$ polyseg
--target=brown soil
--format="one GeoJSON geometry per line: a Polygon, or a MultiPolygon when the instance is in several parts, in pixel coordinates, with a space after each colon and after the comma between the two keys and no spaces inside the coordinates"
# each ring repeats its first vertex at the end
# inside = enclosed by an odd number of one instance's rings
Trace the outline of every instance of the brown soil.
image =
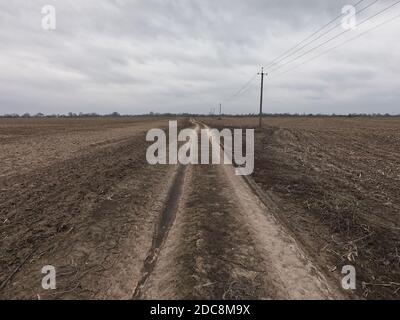
{"type": "MultiPolygon", "coordinates": [[[[391,298],[400,298],[400,120],[389,118],[385,119],[353,118],[266,118],[264,122],[264,128],[256,131],[255,171],[252,177],[264,194],[277,207],[276,216],[289,228],[310,254],[325,270],[339,279],[342,266],[351,264],[357,268],[357,295],[372,299],[391,298]]],[[[230,118],[222,120],[209,119],[205,122],[216,127],[255,127],[257,122],[255,118],[230,118]]]]}
{"type": "MultiPolygon", "coordinates": [[[[43,120],[34,123],[31,136],[28,125],[23,131],[23,135],[3,142],[3,148],[27,148],[24,153],[37,152],[51,156],[41,159],[36,157],[19,159],[18,166],[31,161],[33,165],[22,172],[14,172],[14,166],[1,168],[8,174],[0,179],[0,236],[1,240],[0,271],[0,298],[57,299],[130,298],[140,277],[143,261],[152,242],[153,231],[170,185],[175,174],[176,166],[149,166],[144,158],[147,145],[145,138],[145,129],[167,126],[167,121],[133,121],[111,119],[106,123],[99,121],[95,126],[91,120],[71,120],[71,128],[62,122],[57,122],[47,131],[47,121],[43,120]],[[41,268],[46,265],[54,265],[57,271],[57,290],[49,292],[41,289],[41,268]],[[41,141],[43,135],[45,143],[31,144],[33,138],[41,141]],[[79,141],[78,148],[75,143],[59,143],[59,141],[79,141]],[[62,128],[54,132],[54,126],[62,128]],[[161,178],[165,183],[159,184],[161,178]],[[41,132],[38,137],[35,132],[41,132]]],[[[11,128],[10,133],[16,134],[11,128]]]]}
{"type": "Polygon", "coordinates": [[[296,242],[277,221],[246,184],[242,177],[235,176],[233,167],[225,165],[197,165],[189,166],[185,180],[181,204],[178,209],[175,222],[163,247],[160,252],[156,266],[143,289],[140,298],[151,299],[338,299],[346,297],[340,291],[336,283],[330,283],[305,255],[296,242]]]}
{"type": "MultiPolygon", "coordinates": [[[[256,131],[256,161],[254,175],[248,179],[234,176],[232,166],[194,165],[185,167],[176,165],[149,166],[145,158],[146,148],[151,144],[144,140],[149,128],[166,128],[168,119],[121,118],[117,119],[38,119],[0,120],[0,236],[1,242],[0,265],[0,299],[144,299],[153,298],[180,299],[334,299],[363,297],[372,298],[398,298],[400,289],[400,232],[399,228],[400,188],[399,162],[400,120],[303,118],[283,118],[265,119],[265,128],[256,131]],[[357,290],[354,294],[340,291],[341,266],[353,264],[357,271],[357,290]],[[57,290],[48,291],[41,289],[41,267],[52,264],[57,269],[57,290]]],[[[250,118],[202,119],[213,127],[253,127],[257,120],[250,118]]],[[[187,120],[179,120],[181,127],[190,126],[187,120]]]]}

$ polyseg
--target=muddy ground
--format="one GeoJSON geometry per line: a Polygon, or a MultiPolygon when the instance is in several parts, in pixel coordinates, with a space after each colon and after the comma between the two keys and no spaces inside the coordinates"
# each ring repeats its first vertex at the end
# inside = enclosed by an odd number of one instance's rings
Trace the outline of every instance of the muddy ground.
{"type": "MultiPolygon", "coordinates": [[[[387,298],[392,299],[400,299],[400,118],[305,118],[265,118],[263,130],[257,129],[255,146],[255,171],[252,178],[276,207],[275,214],[291,231],[323,269],[339,279],[342,265],[355,265],[357,274],[357,287],[356,294],[360,297],[375,299],[387,298]]],[[[204,120],[210,125],[216,127],[242,127],[253,128],[257,126],[258,118],[227,118],[220,120],[214,119],[204,120]]]]}

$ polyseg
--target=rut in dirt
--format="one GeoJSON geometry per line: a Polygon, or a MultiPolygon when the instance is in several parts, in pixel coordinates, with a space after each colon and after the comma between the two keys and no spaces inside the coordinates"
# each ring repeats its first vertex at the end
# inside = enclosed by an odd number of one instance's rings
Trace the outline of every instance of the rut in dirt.
{"type": "Polygon", "coordinates": [[[235,168],[230,165],[190,165],[183,182],[179,206],[175,203],[173,212],[174,218],[167,236],[163,236],[162,249],[153,248],[150,252],[142,281],[136,296],[146,299],[229,299],[334,299],[343,297],[337,285],[329,281],[312,262],[295,241],[273,216],[272,212],[267,208],[241,177],[235,176],[235,168]]]}
{"type": "Polygon", "coordinates": [[[183,165],[179,165],[173,184],[170,189],[166,203],[155,230],[151,247],[143,265],[142,276],[137,285],[133,294],[132,299],[140,299],[142,295],[142,291],[147,281],[154,269],[158,259],[159,252],[168,235],[170,229],[174,222],[182,194],[186,170],[187,166],[183,165]]]}

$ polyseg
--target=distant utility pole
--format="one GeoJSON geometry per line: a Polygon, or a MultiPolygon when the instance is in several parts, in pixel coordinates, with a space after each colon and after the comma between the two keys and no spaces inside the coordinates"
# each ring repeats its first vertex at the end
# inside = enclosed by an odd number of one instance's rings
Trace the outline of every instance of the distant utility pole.
{"type": "Polygon", "coordinates": [[[259,122],[259,126],[261,129],[262,125],[263,107],[263,91],[264,79],[264,75],[268,75],[268,73],[264,73],[264,68],[262,67],[261,71],[262,72],[257,74],[261,75],[261,85],[260,102],[260,107],[259,122]]]}
{"type": "Polygon", "coordinates": [[[219,116],[221,120],[222,117],[222,105],[220,102],[219,107],[219,116]]]}

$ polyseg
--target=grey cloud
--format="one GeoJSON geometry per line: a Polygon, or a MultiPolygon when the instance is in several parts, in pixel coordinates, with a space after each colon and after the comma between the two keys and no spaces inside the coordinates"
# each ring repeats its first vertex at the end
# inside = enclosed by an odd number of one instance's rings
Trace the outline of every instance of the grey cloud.
{"type": "MultiPolygon", "coordinates": [[[[27,112],[65,113],[69,111],[139,113],[151,111],[199,112],[206,113],[222,99],[225,111],[235,113],[257,112],[258,83],[254,82],[246,93],[230,101],[223,99],[239,89],[258,69],[304,38],[320,26],[339,14],[341,9],[349,1],[289,0],[218,0],[108,0],[102,1],[52,0],[57,12],[57,30],[49,32],[41,29],[41,9],[44,2],[36,0],[2,1],[0,8],[0,113],[27,112]]],[[[266,80],[266,99],[267,111],[278,112],[387,112],[398,113],[397,95],[400,45],[396,42],[400,23],[396,21],[322,57],[276,80],[273,73],[266,80]]],[[[376,12],[392,1],[382,0],[364,14],[376,12]]]]}

